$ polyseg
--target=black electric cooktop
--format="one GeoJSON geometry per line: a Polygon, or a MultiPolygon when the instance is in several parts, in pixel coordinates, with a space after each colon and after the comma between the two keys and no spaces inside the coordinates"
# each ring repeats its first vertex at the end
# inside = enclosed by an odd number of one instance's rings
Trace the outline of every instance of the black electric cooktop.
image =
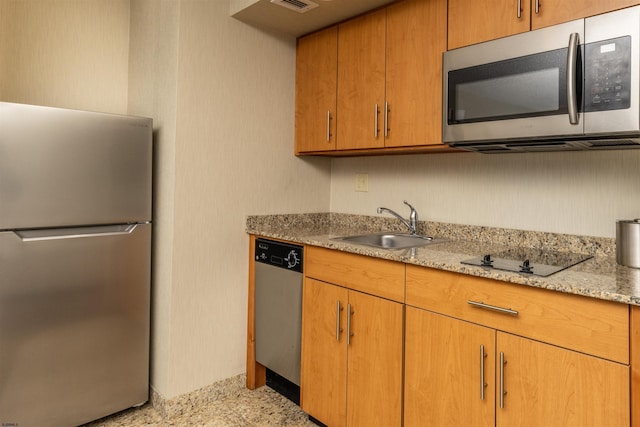
{"type": "Polygon", "coordinates": [[[562,252],[554,252],[545,250],[525,248],[513,248],[494,254],[485,254],[481,256],[462,261],[463,264],[478,266],[545,277],[553,274],[591,258],[591,255],[562,252]]]}

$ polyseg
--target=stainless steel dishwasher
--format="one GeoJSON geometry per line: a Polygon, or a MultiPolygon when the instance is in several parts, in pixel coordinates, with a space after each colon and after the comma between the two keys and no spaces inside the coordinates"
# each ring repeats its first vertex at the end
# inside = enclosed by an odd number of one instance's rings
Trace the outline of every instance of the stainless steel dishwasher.
{"type": "Polygon", "coordinates": [[[256,361],[267,368],[267,384],[269,385],[269,370],[299,386],[300,380],[301,330],[303,266],[303,247],[259,238],[255,245],[255,322],[256,344],[256,361]]]}

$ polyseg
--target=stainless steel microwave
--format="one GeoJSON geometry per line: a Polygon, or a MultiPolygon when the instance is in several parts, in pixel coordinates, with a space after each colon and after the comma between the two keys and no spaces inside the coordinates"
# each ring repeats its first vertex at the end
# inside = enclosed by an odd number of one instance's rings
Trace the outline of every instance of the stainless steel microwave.
{"type": "Polygon", "coordinates": [[[443,58],[443,141],[454,147],[486,153],[521,151],[640,148],[640,5],[585,19],[579,20],[444,52],[443,58]]]}

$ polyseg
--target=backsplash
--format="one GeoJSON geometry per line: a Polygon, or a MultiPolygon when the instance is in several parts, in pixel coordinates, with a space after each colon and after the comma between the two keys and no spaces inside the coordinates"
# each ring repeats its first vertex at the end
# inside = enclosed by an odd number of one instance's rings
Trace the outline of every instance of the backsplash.
{"type": "Polygon", "coordinates": [[[407,217],[408,209],[401,203],[405,199],[417,209],[420,220],[587,236],[615,238],[616,220],[640,217],[640,199],[636,196],[640,179],[640,150],[615,151],[508,154],[486,155],[475,153],[389,156],[333,159],[331,175],[331,202],[329,211],[373,216],[380,205],[390,208],[407,217]],[[355,192],[355,174],[368,174],[368,192],[355,192]]]}

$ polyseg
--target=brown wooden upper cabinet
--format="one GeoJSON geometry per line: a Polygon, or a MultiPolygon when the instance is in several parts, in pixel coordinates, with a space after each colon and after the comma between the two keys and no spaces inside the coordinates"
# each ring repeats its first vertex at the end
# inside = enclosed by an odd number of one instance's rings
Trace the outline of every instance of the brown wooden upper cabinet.
{"type": "Polygon", "coordinates": [[[382,9],[339,25],[338,52],[338,104],[339,118],[337,147],[343,149],[380,148],[384,147],[384,121],[380,114],[387,115],[383,111],[385,100],[385,42],[386,10],[382,9]]]}
{"type": "Polygon", "coordinates": [[[571,1],[561,0],[486,0],[481,2],[464,0],[448,0],[448,50],[485,41],[499,38],[564,22],[596,15],[639,4],[639,0],[575,0],[571,1]]]}
{"type": "Polygon", "coordinates": [[[446,0],[404,0],[322,31],[299,38],[297,50],[296,94],[296,154],[345,151],[350,153],[413,150],[420,148],[446,149],[441,137],[442,80],[441,73],[441,55],[446,49],[446,0]]]}
{"type": "Polygon", "coordinates": [[[336,99],[337,77],[337,25],[321,31],[298,39],[296,63],[295,147],[296,154],[300,153],[332,150],[336,150],[336,99]]]}

